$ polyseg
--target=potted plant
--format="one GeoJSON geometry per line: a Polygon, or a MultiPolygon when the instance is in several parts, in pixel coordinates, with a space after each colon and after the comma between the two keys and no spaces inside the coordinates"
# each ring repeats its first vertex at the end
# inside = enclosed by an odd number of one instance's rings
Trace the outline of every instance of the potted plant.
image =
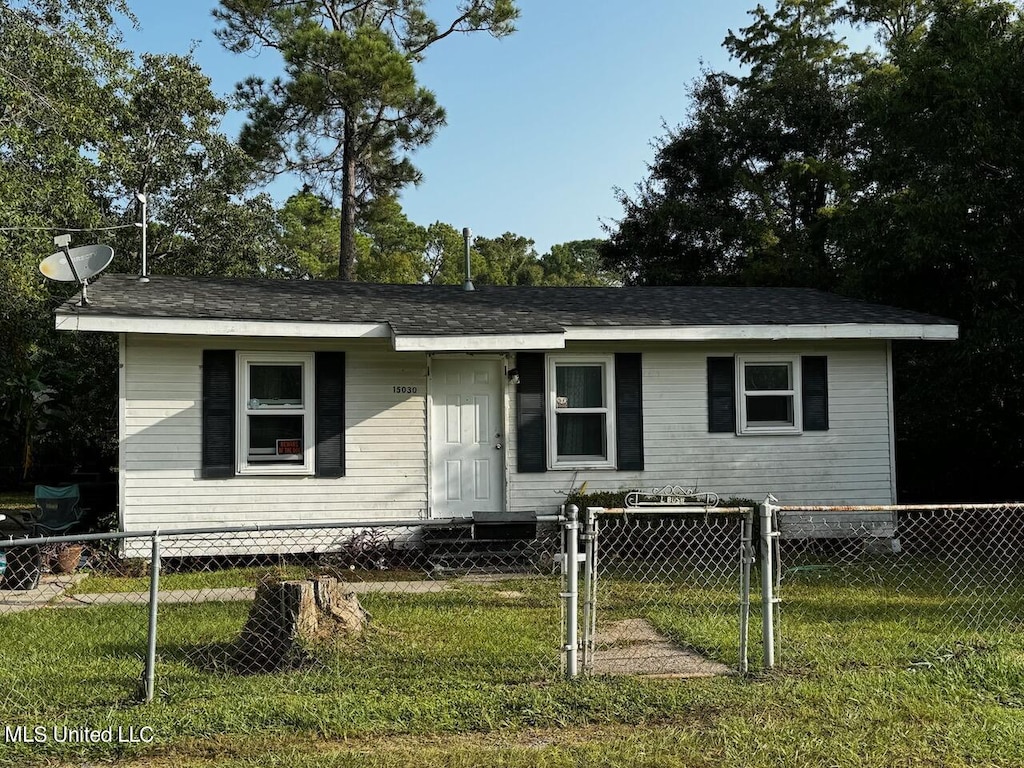
{"type": "Polygon", "coordinates": [[[59,544],[54,553],[53,559],[51,567],[53,572],[59,574],[69,574],[74,572],[77,568],[81,559],[84,548],[82,544],[72,543],[59,544]]]}

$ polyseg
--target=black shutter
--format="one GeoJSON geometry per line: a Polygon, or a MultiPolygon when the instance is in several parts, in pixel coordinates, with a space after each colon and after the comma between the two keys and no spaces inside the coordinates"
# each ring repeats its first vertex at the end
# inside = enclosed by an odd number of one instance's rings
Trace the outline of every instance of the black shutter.
{"type": "Polygon", "coordinates": [[[345,356],[343,352],[317,352],[315,358],[315,474],[319,477],[341,477],[345,475],[345,356]]]}
{"type": "Polygon", "coordinates": [[[235,471],[235,397],[236,377],[235,354],[234,350],[204,350],[202,360],[202,462],[201,475],[205,478],[217,478],[234,476],[235,471]]]}
{"type": "Polygon", "coordinates": [[[735,432],[736,426],[735,366],[735,358],[731,357],[707,357],[708,397],[708,432],[735,432]]]}
{"type": "Polygon", "coordinates": [[[545,361],[543,353],[517,353],[516,366],[519,378],[517,389],[517,469],[523,473],[547,471],[545,412],[545,361]]]}
{"type": "Polygon", "coordinates": [[[802,405],[803,431],[825,431],[829,430],[828,405],[828,391],[827,356],[803,356],[801,360],[802,380],[802,405]]]}
{"type": "Polygon", "coordinates": [[[622,470],[644,470],[641,353],[616,353],[615,358],[615,385],[617,469],[622,470]]]}

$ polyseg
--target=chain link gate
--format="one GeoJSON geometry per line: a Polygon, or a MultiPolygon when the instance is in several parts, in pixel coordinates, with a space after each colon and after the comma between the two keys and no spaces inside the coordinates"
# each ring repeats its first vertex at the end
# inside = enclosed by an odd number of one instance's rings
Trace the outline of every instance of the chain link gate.
{"type": "MultiPolygon", "coordinates": [[[[570,537],[564,562],[582,561],[580,662],[584,674],[627,674],[672,677],[698,677],[747,671],[751,576],[753,560],[753,509],[748,507],[718,507],[717,495],[669,486],[649,492],[630,492],[622,509],[589,508],[583,511],[579,539],[582,551],[575,555],[570,537]]],[[[567,657],[573,638],[566,634],[567,657]]],[[[567,666],[572,675],[574,661],[567,658],[567,666]]],[[[567,614],[573,610],[567,601],[567,614]]]]}

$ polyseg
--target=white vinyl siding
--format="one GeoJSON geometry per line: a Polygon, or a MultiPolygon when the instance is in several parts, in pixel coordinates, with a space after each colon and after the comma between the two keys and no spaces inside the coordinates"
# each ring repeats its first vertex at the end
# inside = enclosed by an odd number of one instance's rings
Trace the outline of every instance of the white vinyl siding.
{"type": "MultiPolygon", "coordinates": [[[[737,497],[761,501],[769,491],[785,503],[843,504],[894,503],[886,342],[791,343],[775,344],[752,342],[727,346],[713,344],[573,345],[573,353],[630,351],[642,353],[644,446],[645,471],[580,470],[576,476],[577,487],[587,480],[588,491],[642,489],[677,484],[717,492],[722,498],[737,497]],[[707,360],[708,356],[777,356],[824,355],[828,358],[829,430],[799,434],[755,434],[709,433],[708,428],[707,360]]],[[[516,473],[516,440],[513,433],[509,442],[510,482],[510,509],[552,512],[573,478],[573,471],[549,471],[545,473],[516,473]]]]}
{"type": "MultiPolygon", "coordinates": [[[[426,517],[428,508],[427,357],[421,353],[395,353],[386,340],[303,341],[248,338],[207,338],[126,334],[124,339],[122,481],[124,523],[128,531],[222,525],[263,524],[426,517]],[[218,479],[201,479],[201,350],[219,348],[240,350],[308,352],[344,350],[346,389],[345,478],[241,476],[218,479]]],[[[887,342],[718,343],[571,344],[566,353],[591,356],[627,352],[642,352],[645,471],[579,469],[575,485],[588,481],[588,490],[648,489],[669,484],[695,485],[722,495],[762,500],[769,491],[785,503],[873,504],[894,502],[887,342]],[[829,431],[787,435],[742,435],[708,432],[707,361],[708,356],[757,355],[824,355],[828,356],[829,431]]],[[[507,509],[553,512],[577,470],[552,470],[542,473],[516,473],[516,430],[505,429],[507,509]]],[[[515,424],[515,385],[507,387],[505,422],[515,424]]]]}
{"type": "Polygon", "coordinates": [[[424,517],[427,509],[426,428],[426,356],[418,354],[395,355],[385,341],[302,342],[290,339],[283,343],[268,339],[240,339],[139,336],[128,334],[125,340],[123,480],[125,526],[128,530],[185,527],[424,517]],[[219,479],[201,479],[201,375],[202,349],[226,349],[304,352],[341,349],[346,352],[346,476],[342,478],[241,476],[219,479]]]}

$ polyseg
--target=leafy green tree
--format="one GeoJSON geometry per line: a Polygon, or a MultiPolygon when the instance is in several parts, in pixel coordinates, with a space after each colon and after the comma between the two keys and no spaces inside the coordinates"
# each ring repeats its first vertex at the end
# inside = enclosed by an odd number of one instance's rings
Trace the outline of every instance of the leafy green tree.
{"type": "Polygon", "coordinates": [[[692,109],[688,120],[660,141],[649,178],[631,195],[619,193],[624,212],[603,249],[606,265],[633,283],[710,283],[733,282],[830,286],[835,282],[836,253],[832,227],[833,210],[848,196],[848,164],[856,148],[852,145],[851,88],[859,68],[860,58],[848,55],[835,24],[841,13],[837,0],[781,0],[773,13],[760,6],[751,12],[753,24],[726,38],[724,45],[746,74],[707,71],[691,88],[692,109]]]}
{"type": "MultiPolygon", "coordinates": [[[[427,227],[424,259],[426,270],[426,281],[430,283],[452,285],[462,284],[465,279],[465,243],[463,234],[450,224],[438,221],[427,227]]],[[[470,261],[472,274],[477,276],[483,268],[483,260],[478,251],[471,248],[470,261]]]]}
{"type": "Polygon", "coordinates": [[[373,199],[364,207],[360,230],[366,242],[366,251],[356,266],[356,276],[361,281],[392,283],[417,283],[423,280],[426,272],[425,255],[427,235],[426,230],[410,221],[403,212],[397,199],[391,196],[381,196],[373,199]]]}
{"type": "Polygon", "coordinates": [[[603,268],[601,256],[601,248],[605,241],[601,239],[576,240],[553,245],[549,251],[540,258],[540,265],[543,271],[543,283],[547,285],[565,286],[576,285],[608,286],[621,284],[621,277],[603,268]]]}
{"type": "MultiPolygon", "coordinates": [[[[49,439],[59,435],[67,402],[79,409],[108,419],[112,412],[86,390],[76,399],[58,386],[58,371],[82,363],[77,370],[87,370],[88,360],[70,340],[58,356],[50,309],[67,295],[67,287],[44,281],[36,268],[40,260],[53,251],[54,225],[82,228],[106,224],[104,202],[96,191],[99,175],[95,156],[99,145],[110,138],[109,113],[116,99],[115,79],[122,73],[124,60],[117,31],[111,28],[115,12],[130,15],[124,2],[101,0],[25,0],[21,2],[2,0],[0,4],[0,246],[0,291],[5,298],[0,309],[0,408],[5,426],[0,431],[0,450],[7,459],[0,463],[0,482],[15,482],[30,472],[49,439]]],[[[101,438],[95,433],[84,441],[82,454],[102,453],[101,438]]]]}
{"type": "MultiPolygon", "coordinates": [[[[277,213],[268,195],[253,194],[255,167],[249,156],[223,134],[219,127],[227,106],[211,92],[210,80],[190,56],[142,54],[141,61],[120,80],[111,138],[100,145],[101,169],[108,184],[103,193],[122,222],[139,220],[135,192],[146,194],[148,204],[150,267],[156,273],[238,276],[286,274],[298,268],[293,255],[282,247],[277,226],[277,213]]],[[[138,234],[132,229],[119,237],[120,268],[137,270],[138,234]]]]}
{"type": "Polygon", "coordinates": [[[61,228],[76,228],[75,243],[105,241],[115,247],[115,269],[137,271],[139,239],[134,193],[143,189],[149,199],[151,268],[155,272],[187,274],[272,275],[289,268],[289,254],[280,244],[276,210],[267,195],[252,195],[253,161],[218,130],[226,106],[211,94],[208,80],[189,57],[145,56],[137,64],[111,28],[114,13],[127,11],[122,3],[78,0],[68,3],[30,0],[20,3],[0,2],[0,227],[0,287],[6,299],[0,311],[0,407],[6,426],[0,437],[5,456],[18,457],[17,478],[32,470],[32,463],[110,462],[116,428],[116,343],[109,337],[54,333],[51,309],[70,295],[73,287],[44,281],[36,267],[54,248],[51,237],[61,228]]]}
{"type": "Polygon", "coordinates": [[[1019,87],[1024,74],[1024,19],[1012,3],[938,0],[930,4],[927,23],[904,31],[862,83],[859,102],[864,161],[858,166],[858,196],[845,215],[844,249],[847,263],[847,289],[860,295],[950,317],[961,323],[961,340],[956,344],[897,348],[896,366],[902,487],[917,498],[1003,498],[1024,492],[1024,335],[1024,215],[1024,95],[1019,87]]]}
{"type": "Polygon", "coordinates": [[[268,173],[297,172],[340,199],[339,278],[355,279],[356,232],[361,208],[372,198],[386,196],[421,180],[407,153],[430,142],[446,118],[433,93],[417,83],[415,68],[431,45],[456,33],[486,31],[498,38],[511,33],[518,12],[512,0],[461,0],[450,23],[440,26],[426,13],[424,0],[223,0],[214,13],[221,25],[216,34],[228,49],[238,53],[260,48],[276,49],[284,61],[285,76],[268,83],[258,78],[250,78],[238,87],[238,101],[250,113],[240,141],[268,173]]]}
{"type": "Polygon", "coordinates": [[[314,192],[307,186],[287,200],[278,212],[279,222],[282,232],[282,246],[296,257],[302,275],[317,278],[337,278],[337,245],[340,219],[337,211],[326,198],[314,192]]]}
{"type": "Polygon", "coordinates": [[[622,270],[630,283],[798,284],[834,288],[848,294],[951,317],[961,323],[961,342],[948,345],[898,345],[894,348],[900,493],[903,499],[1000,498],[1024,493],[1024,301],[1018,289],[1024,282],[1024,222],[1019,201],[1024,193],[1024,102],[1019,85],[1024,74],[1024,22],[1016,4],[994,0],[778,0],[773,11],[756,8],[752,25],[726,39],[726,46],[746,73],[706,72],[694,87],[690,119],[662,140],[649,176],[633,196],[623,195],[624,215],[603,250],[606,263],[622,270]],[[840,43],[844,23],[860,24],[877,33],[881,50],[852,53],[840,43]]]}
{"type": "Polygon", "coordinates": [[[476,237],[473,245],[480,257],[479,270],[473,275],[473,280],[482,284],[501,285],[537,285],[543,282],[543,270],[539,263],[533,240],[507,231],[497,238],[476,237]]]}

